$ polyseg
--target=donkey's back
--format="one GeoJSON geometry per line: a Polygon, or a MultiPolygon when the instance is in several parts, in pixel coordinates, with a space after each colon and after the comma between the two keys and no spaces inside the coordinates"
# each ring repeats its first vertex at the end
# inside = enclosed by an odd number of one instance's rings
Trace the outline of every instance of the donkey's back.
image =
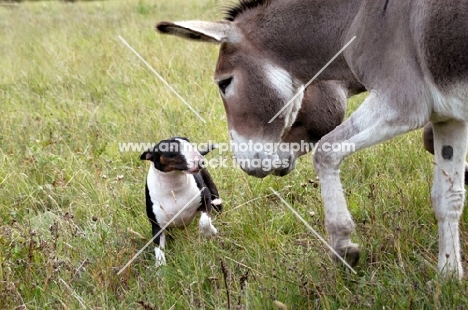
{"type": "Polygon", "coordinates": [[[468,0],[447,2],[435,0],[397,1],[384,0],[380,1],[369,0],[362,3],[359,12],[355,17],[348,33],[357,37],[357,42],[350,47],[349,63],[360,81],[374,88],[379,88],[379,79],[384,83],[401,84],[405,74],[411,76],[409,84],[405,83],[410,88],[415,86],[416,81],[420,80],[424,83],[430,82],[441,91],[447,91],[454,87],[459,88],[460,84],[468,83],[468,0]]]}

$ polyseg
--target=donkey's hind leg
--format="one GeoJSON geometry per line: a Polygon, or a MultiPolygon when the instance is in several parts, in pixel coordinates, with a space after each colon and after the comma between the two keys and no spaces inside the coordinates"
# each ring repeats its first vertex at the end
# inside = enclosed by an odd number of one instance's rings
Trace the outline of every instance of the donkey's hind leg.
{"type": "MultiPolygon", "coordinates": [[[[423,134],[423,138],[424,148],[429,152],[434,155],[434,140],[433,127],[432,123],[427,123],[424,127],[423,134]]],[[[465,162],[464,181],[466,186],[467,184],[468,186],[468,163],[465,162]]]]}
{"type": "MultiPolygon", "coordinates": [[[[399,135],[421,127],[427,122],[429,115],[418,113],[409,113],[407,105],[399,104],[395,101],[391,105],[376,94],[372,92],[357,110],[352,114],[350,118],[320,140],[314,155],[314,165],[320,180],[322,197],[325,209],[325,222],[330,238],[331,245],[338,254],[346,259],[350,265],[355,265],[359,258],[359,246],[351,241],[350,237],[355,225],[348,210],[339,175],[339,168],[342,161],[345,157],[361,149],[371,146],[399,135]],[[398,111],[399,107],[403,110],[398,111]]],[[[413,105],[413,108],[424,111],[424,107],[413,105]]]]}
{"type": "Polygon", "coordinates": [[[434,181],[432,191],[432,202],[434,211],[438,221],[439,245],[438,268],[444,275],[454,275],[461,279],[463,274],[460,256],[459,231],[459,220],[463,210],[465,194],[464,183],[464,171],[468,142],[468,123],[457,121],[448,121],[450,122],[437,123],[433,123],[434,135],[435,164],[434,173],[434,181]]]}

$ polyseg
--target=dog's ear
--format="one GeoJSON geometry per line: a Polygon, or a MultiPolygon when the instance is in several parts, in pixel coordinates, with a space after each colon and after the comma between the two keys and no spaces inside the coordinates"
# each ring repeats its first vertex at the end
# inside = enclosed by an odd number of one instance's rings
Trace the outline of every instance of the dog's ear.
{"type": "Polygon", "coordinates": [[[143,152],[140,157],[140,160],[151,160],[151,159],[153,156],[154,152],[150,151],[151,150],[146,150],[148,151],[143,152]]]}
{"type": "Polygon", "coordinates": [[[199,151],[202,156],[204,156],[210,152],[211,151],[219,147],[217,144],[214,144],[208,143],[207,147],[200,150],[199,151]]]}

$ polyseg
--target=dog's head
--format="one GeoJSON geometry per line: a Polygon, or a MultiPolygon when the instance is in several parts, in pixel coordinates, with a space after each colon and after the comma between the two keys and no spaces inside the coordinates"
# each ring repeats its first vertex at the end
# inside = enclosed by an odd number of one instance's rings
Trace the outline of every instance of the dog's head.
{"type": "Polygon", "coordinates": [[[204,166],[204,160],[203,155],[207,154],[212,148],[209,147],[207,150],[199,151],[191,144],[187,138],[181,137],[173,137],[159,142],[156,146],[145,151],[140,157],[141,160],[148,160],[153,162],[155,168],[163,172],[168,172],[176,170],[191,174],[199,172],[204,166]]]}

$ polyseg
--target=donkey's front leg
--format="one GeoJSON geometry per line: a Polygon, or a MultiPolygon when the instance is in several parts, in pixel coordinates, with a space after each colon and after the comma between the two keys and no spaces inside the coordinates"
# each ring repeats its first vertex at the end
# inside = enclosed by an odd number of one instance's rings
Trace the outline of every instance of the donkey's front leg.
{"type": "Polygon", "coordinates": [[[454,275],[461,279],[463,274],[460,256],[459,231],[459,220],[463,210],[465,194],[464,183],[464,172],[468,135],[468,126],[466,122],[452,121],[441,123],[433,123],[434,135],[435,164],[434,173],[434,182],[432,190],[432,202],[435,213],[438,220],[439,242],[439,246],[438,269],[445,275],[454,275]]]}
{"type": "MultiPolygon", "coordinates": [[[[348,210],[339,175],[339,168],[343,159],[354,152],[392,138],[396,136],[421,127],[426,123],[428,116],[418,116],[411,118],[411,114],[398,111],[399,107],[403,106],[406,102],[394,102],[390,105],[386,100],[372,92],[362,104],[358,110],[352,114],[350,118],[320,140],[314,155],[314,165],[320,180],[322,197],[325,209],[325,222],[330,238],[331,245],[337,253],[346,259],[351,266],[355,265],[359,258],[359,246],[351,241],[350,237],[355,225],[348,210]]],[[[414,109],[419,108],[414,105],[414,109]]]]}
{"type": "MultiPolygon", "coordinates": [[[[325,209],[325,224],[330,237],[330,243],[333,249],[352,266],[356,265],[359,259],[359,248],[358,244],[351,242],[351,233],[353,232],[355,225],[349,212],[346,203],[339,175],[339,165],[343,158],[348,154],[335,154],[321,150],[314,155],[315,168],[318,174],[320,180],[322,197],[325,209]]],[[[324,146],[324,139],[317,149],[324,146]]],[[[336,261],[337,257],[333,256],[336,261]]]]}

